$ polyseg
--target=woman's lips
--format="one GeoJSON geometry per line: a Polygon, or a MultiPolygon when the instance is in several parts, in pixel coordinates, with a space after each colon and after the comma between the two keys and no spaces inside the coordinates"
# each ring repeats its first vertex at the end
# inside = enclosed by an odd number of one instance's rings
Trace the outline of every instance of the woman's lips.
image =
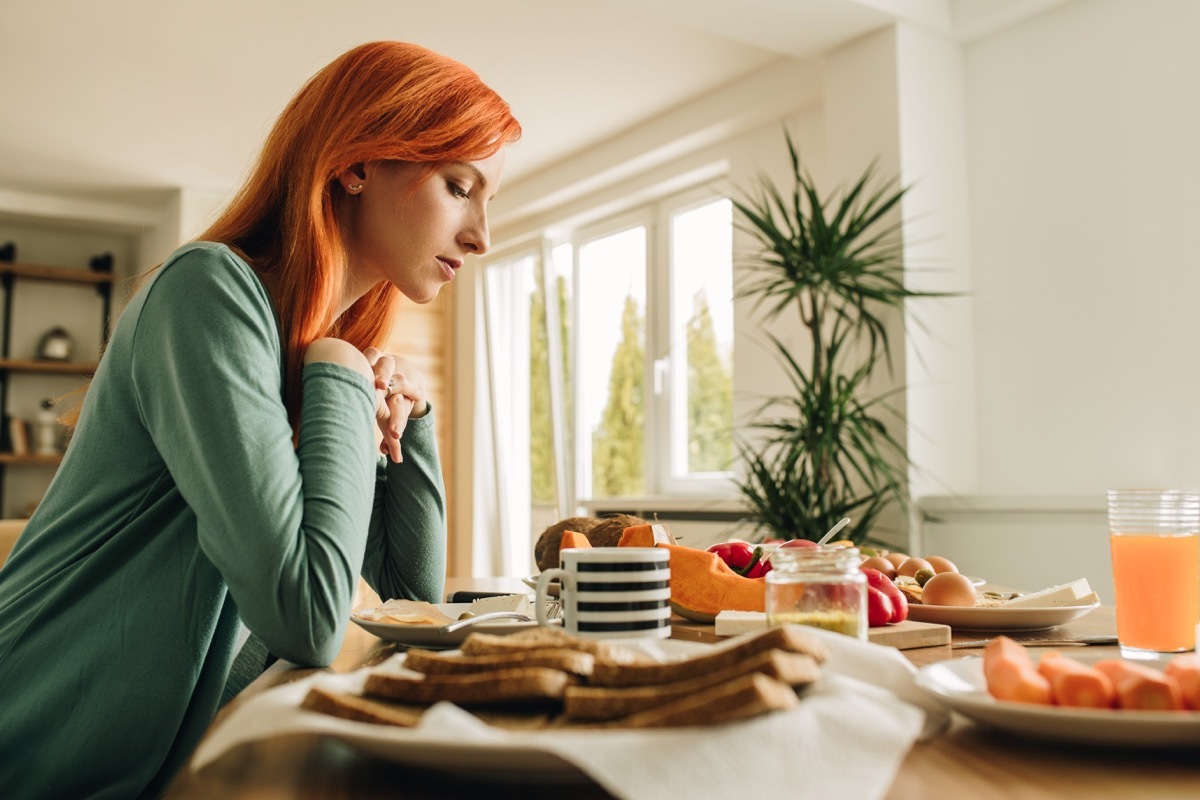
{"type": "Polygon", "coordinates": [[[457,271],[462,265],[461,261],[449,259],[444,259],[439,257],[437,260],[442,269],[445,276],[448,281],[453,280],[457,271]]]}

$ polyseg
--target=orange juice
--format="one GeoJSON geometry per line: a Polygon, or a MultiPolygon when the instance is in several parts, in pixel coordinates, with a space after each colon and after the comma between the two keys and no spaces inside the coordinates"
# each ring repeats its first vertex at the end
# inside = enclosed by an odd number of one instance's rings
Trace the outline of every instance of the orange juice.
{"type": "Polygon", "coordinates": [[[1111,539],[1118,636],[1121,646],[1163,652],[1190,650],[1196,647],[1196,629],[1200,616],[1200,534],[1173,535],[1113,532],[1111,539]]]}

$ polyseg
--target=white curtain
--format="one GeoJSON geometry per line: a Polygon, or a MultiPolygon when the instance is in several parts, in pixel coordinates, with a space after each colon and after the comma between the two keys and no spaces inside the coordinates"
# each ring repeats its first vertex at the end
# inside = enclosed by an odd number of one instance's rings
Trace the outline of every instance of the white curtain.
{"type": "Polygon", "coordinates": [[[534,258],[530,257],[487,267],[484,276],[482,325],[478,325],[479,338],[477,351],[487,356],[477,361],[476,437],[473,458],[476,490],[472,574],[477,576],[498,575],[521,577],[531,575],[532,563],[530,443],[530,298],[533,287],[534,258]]]}

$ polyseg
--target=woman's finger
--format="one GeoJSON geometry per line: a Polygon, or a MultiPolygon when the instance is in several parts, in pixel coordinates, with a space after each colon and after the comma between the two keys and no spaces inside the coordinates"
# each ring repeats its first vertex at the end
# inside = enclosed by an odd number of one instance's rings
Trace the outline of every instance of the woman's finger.
{"type": "Polygon", "coordinates": [[[381,450],[387,454],[393,462],[400,463],[403,459],[401,445],[401,440],[413,402],[397,394],[389,397],[387,403],[389,412],[385,427],[382,421],[383,435],[381,443],[381,450]]]}

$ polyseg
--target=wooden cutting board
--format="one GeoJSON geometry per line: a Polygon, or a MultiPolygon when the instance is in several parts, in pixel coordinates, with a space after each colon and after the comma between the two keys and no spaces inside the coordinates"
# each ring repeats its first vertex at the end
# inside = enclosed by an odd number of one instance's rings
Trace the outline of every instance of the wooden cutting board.
{"type": "MultiPolygon", "coordinates": [[[[870,642],[894,647],[900,650],[943,645],[949,645],[951,641],[951,629],[948,625],[907,620],[903,622],[868,629],[868,638],[870,642]]],[[[711,630],[718,636],[729,636],[749,631],[766,629],[766,615],[762,612],[723,612],[711,630]]]]}
{"type": "Polygon", "coordinates": [[[892,646],[902,650],[932,646],[949,645],[951,641],[951,629],[948,625],[907,620],[903,622],[869,629],[868,640],[878,644],[892,646]]]}

